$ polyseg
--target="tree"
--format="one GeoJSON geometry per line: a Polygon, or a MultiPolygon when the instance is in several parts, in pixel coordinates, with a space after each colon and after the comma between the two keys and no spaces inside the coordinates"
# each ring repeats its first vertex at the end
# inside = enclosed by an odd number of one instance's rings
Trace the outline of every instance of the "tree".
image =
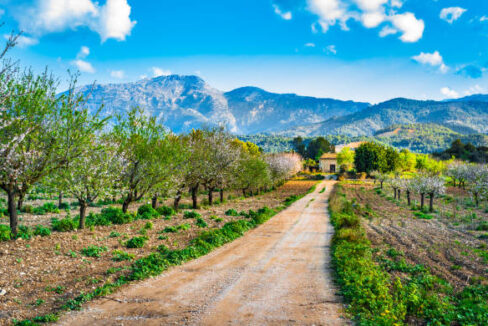
{"type": "Polygon", "coordinates": [[[373,171],[385,172],[389,172],[388,165],[386,158],[386,153],[384,147],[378,144],[372,142],[368,142],[362,144],[356,149],[354,162],[357,172],[365,172],[369,174],[373,171]]]}
{"type": "Polygon", "coordinates": [[[398,169],[404,172],[415,172],[416,160],[416,154],[412,153],[406,149],[404,149],[400,151],[398,161],[398,169]]]}
{"type": "Polygon", "coordinates": [[[306,146],[304,142],[302,137],[297,137],[293,139],[293,147],[295,151],[303,157],[305,157],[306,153],[306,146]]]}
{"type": "Polygon", "coordinates": [[[274,185],[279,185],[284,184],[285,180],[300,172],[302,163],[301,162],[302,160],[300,155],[292,153],[281,153],[279,154],[270,154],[265,156],[265,162],[267,163],[270,174],[271,183],[274,185]]]}
{"type": "Polygon", "coordinates": [[[468,190],[474,199],[477,207],[479,206],[480,198],[486,198],[488,194],[488,167],[485,165],[470,165],[466,166],[465,173],[465,177],[468,182],[468,190]]]}
{"type": "Polygon", "coordinates": [[[437,176],[418,175],[413,181],[413,186],[417,193],[421,194],[421,210],[424,206],[425,195],[428,194],[430,198],[429,207],[429,211],[433,213],[433,206],[434,198],[445,193],[445,187],[444,180],[437,176]]]}
{"type": "Polygon", "coordinates": [[[46,72],[39,76],[28,70],[23,72],[10,74],[8,78],[0,74],[2,94],[11,94],[2,98],[2,105],[1,120],[3,126],[0,131],[0,188],[6,192],[8,197],[8,207],[12,234],[16,235],[18,222],[16,200],[23,198],[33,185],[49,175],[64,167],[72,160],[81,155],[84,144],[89,140],[88,136],[101,127],[100,122],[92,118],[84,106],[84,98],[74,92],[76,77],[71,80],[70,91],[60,96],[56,96],[56,88],[57,84],[54,78],[46,72]]]}
{"type": "Polygon", "coordinates": [[[372,173],[371,171],[371,176],[375,179],[375,183],[377,179],[380,183],[380,189],[383,189],[383,183],[389,179],[389,177],[387,174],[379,172],[380,171],[373,171],[372,173]]]}
{"type": "Polygon", "coordinates": [[[337,155],[337,162],[341,169],[341,170],[345,171],[349,171],[353,168],[354,160],[355,153],[348,147],[344,147],[337,155]]]}
{"type": "Polygon", "coordinates": [[[328,140],[323,137],[318,137],[309,142],[306,151],[306,157],[309,158],[313,159],[317,161],[319,160],[320,156],[325,153],[333,153],[335,150],[334,145],[331,144],[328,140]]]}
{"type": "Polygon", "coordinates": [[[130,203],[139,200],[145,195],[150,192],[170,178],[171,174],[177,165],[176,159],[178,150],[171,141],[163,127],[157,123],[154,117],[147,117],[142,109],[134,108],[125,114],[117,116],[117,123],[114,127],[109,138],[117,145],[118,150],[117,154],[121,163],[121,169],[119,176],[123,198],[122,211],[127,212],[130,203]]]}
{"type": "Polygon", "coordinates": [[[79,228],[83,229],[85,225],[86,210],[88,205],[93,202],[98,198],[109,194],[111,190],[113,181],[116,177],[120,167],[116,149],[114,145],[100,140],[94,137],[86,147],[82,155],[70,162],[67,168],[60,170],[57,177],[59,189],[68,193],[77,199],[79,204],[79,228]]]}

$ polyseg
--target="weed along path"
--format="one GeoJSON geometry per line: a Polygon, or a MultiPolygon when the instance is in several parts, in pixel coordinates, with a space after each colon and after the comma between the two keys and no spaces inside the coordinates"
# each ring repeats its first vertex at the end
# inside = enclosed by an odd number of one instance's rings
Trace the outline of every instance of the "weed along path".
{"type": "Polygon", "coordinates": [[[58,322],[62,325],[232,325],[343,325],[349,322],[341,317],[342,305],[331,277],[329,247],[333,231],[328,219],[327,200],[334,181],[325,181],[318,185],[317,189],[275,216],[269,221],[238,239],[201,258],[174,268],[160,276],[126,288],[108,297],[94,302],[81,311],[66,315],[58,322]],[[325,185],[327,190],[321,192],[325,185]]]}

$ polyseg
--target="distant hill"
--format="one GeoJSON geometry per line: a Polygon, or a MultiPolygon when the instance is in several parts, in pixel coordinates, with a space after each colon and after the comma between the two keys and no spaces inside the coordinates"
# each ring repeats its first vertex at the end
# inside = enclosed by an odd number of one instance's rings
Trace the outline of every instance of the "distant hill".
{"type": "MultiPolygon", "coordinates": [[[[473,134],[467,135],[456,132],[446,127],[434,124],[405,124],[403,125],[393,125],[381,130],[370,136],[359,136],[353,137],[341,135],[328,135],[324,137],[334,144],[338,145],[361,141],[375,141],[401,149],[408,149],[411,151],[419,153],[431,153],[444,150],[449,147],[454,140],[460,139],[465,143],[471,143],[476,146],[488,146],[488,136],[483,134],[473,134]]],[[[241,140],[252,141],[268,152],[273,152],[288,151],[293,149],[293,138],[276,135],[251,135],[247,136],[238,136],[241,140]]],[[[309,141],[311,137],[304,137],[305,142],[309,141]]]]}
{"type": "Polygon", "coordinates": [[[244,87],[225,93],[212,87],[199,77],[191,76],[170,75],[129,83],[89,86],[80,87],[78,91],[89,96],[88,105],[91,110],[96,111],[103,103],[104,107],[102,114],[108,116],[128,110],[132,107],[137,106],[144,108],[148,114],[157,117],[159,121],[176,133],[184,132],[204,126],[223,125],[231,132],[245,134],[271,132],[275,132],[301,125],[320,122],[327,119],[358,112],[371,104],[329,99],[322,99],[291,94],[281,94],[271,93],[255,87],[244,87]]]}
{"type": "Polygon", "coordinates": [[[396,124],[427,123],[438,124],[463,134],[482,133],[488,133],[488,102],[462,101],[439,102],[435,101],[421,101],[398,98],[368,107],[361,111],[348,115],[334,118],[318,123],[306,125],[280,132],[279,135],[293,136],[297,135],[306,136],[329,135],[366,136],[371,136],[383,129],[396,124]]]}

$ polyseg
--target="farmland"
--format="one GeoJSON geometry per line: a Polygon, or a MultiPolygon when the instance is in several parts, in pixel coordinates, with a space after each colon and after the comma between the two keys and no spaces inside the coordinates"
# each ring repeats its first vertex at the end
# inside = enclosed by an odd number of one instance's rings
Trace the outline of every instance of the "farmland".
{"type": "MultiPolygon", "coordinates": [[[[472,197],[463,189],[451,186],[437,199],[434,212],[419,209],[420,196],[411,194],[411,205],[409,206],[405,195],[395,198],[393,188],[385,185],[384,189],[370,181],[344,181],[337,189],[331,200],[331,208],[336,215],[333,219],[337,229],[335,244],[335,253],[340,283],[351,277],[364,277],[368,273],[374,273],[375,285],[371,284],[372,291],[385,292],[385,300],[365,306],[358,301],[364,293],[361,289],[352,287],[356,294],[349,299],[353,302],[351,312],[360,320],[374,320],[378,323],[392,324],[396,323],[417,324],[432,323],[446,324],[455,323],[480,325],[486,323],[487,307],[488,250],[486,229],[488,214],[485,206],[476,207],[472,197]],[[367,269],[357,274],[346,270],[348,263],[342,261],[341,252],[349,246],[361,246],[365,252],[356,259],[371,260],[367,269]],[[353,222],[341,222],[339,212],[350,210],[349,214],[360,217],[360,228],[364,234],[345,232],[353,222]]],[[[349,260],[356,254],[350,254],[349,260]]]]}
{"type": "MultiPolygon", "coordinates": [[[[253,197],[231,199],[219,205],[193,210],[183,210],[172,216],[159,216],[149,219],[140,219],[126,224],[105,226],[97,226],[87,229],[68,232],[54,232],[49,236],[33,236],[29,239],[19,239],[14,242],[0,242],[0,251],[2,259],[0,288],[5,289],[9,294],[1,298],[2,324],[8,324],[11,319],[23,320],[58,312],[61,306],[83,293],[90,292],[99,286],[131,273],[131,267],[135,261],[148,255],[162,245],[173,251],[185,248],[203,231],[221,227],[228,222],[249,218],[245,216],[250,210],[257,211],[265,206],[270,209],[281,210],[287,198],[289,203],[295,198],[305,194],[317,181],[297,180],[288,182],[276,190],[253,197]],[[127,241],[137,237],[147,237],[142,248],[127,248],[127,241]],[[198,216],[208,225],[203,226],[197,222],[198,216]],[[193,217],[188,218],[189,212],[195,212],[193,217]]],[[[25,221],[35,218],[26,216],[25,221]]]]}

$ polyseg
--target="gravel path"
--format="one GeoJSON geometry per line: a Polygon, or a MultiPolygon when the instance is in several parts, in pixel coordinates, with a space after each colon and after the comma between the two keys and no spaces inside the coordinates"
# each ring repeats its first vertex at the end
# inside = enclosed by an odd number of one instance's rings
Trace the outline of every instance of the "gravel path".
{"type": "Polygon", "coordinates": [[[107,298],[93,302],[82,311],[66,315],[59,321],[61,325],[230,325],[342,325],[350,323],[341,317],[342,305],[331,277],[329,248],[333,230],[328,218],[327,200],[334,181],[323,181],[315,192],[306,196],[256,229],[249,232],[243,237],[218,249],[206,256],[170,270],[160,276],[126,288],[107,298]],[[325,185],[328,190],[319,193],[325,185]]]}

